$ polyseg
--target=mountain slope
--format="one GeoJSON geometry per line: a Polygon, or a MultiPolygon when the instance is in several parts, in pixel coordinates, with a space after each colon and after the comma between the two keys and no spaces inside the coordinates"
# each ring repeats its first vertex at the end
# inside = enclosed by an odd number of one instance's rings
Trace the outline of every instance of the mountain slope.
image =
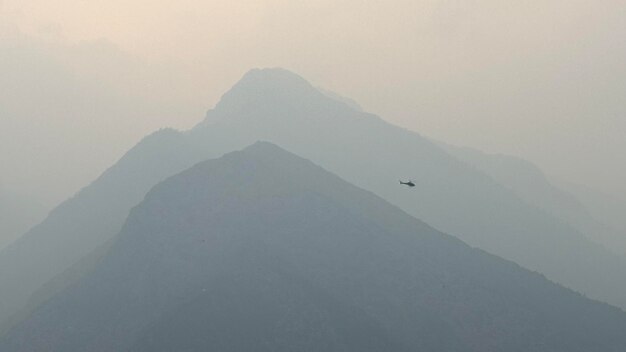
{"type": "Polygon", "coordinates": [[[620,197],[619,193],[608,194],[589,187],[573,184],[566,182],[559,183],[578,199],[588,208],[592,215],[611,227],[617,230],[622,234],[626,234],[626,220],[624,216],[626,213],[626,198],[620,197]]]}
{"type": "MultiPolygon", "coordinates": [[[[626,308],[626,260],[591,242],[570,226],[519,198],[516,194],[476,168],[462,162],[422,136],[387,123],[375,116],[354,109],[342,102],[330,98],[293,73],[279,69],[251,70],[226,94],[201,124],[186,132],[163,130],[148,136],[88,187],[53,211],[45,221],[0,253],[0,322],[5,324],[29,302],[30,297],[48,282],[116,235],[132,207],[140,202],[145,193],[158,182],[199,162],[246,146],[258,140],[271,141],[311,160],[356,185],[373,192],[434,227],[457,236],[468,243],[547,275],[551,279],[595,298],[626,308]],[[418,185],[410,190],[397,185],[398,178],[412,178],[418,185]]],[[[76,277],[65,276],[65,283],[71,283],[76,277]]],[[[41,300],[45,293],[36,294],[41,300]]]]}
{"type": "Polygon", "coordinates": [[[248,148],[198,165],[157,185],[139,206],[134,208],[115,244],[93,272],[36,310],[31,317],[11,331],[0,343],[2,352],[23,351],[242,351],[504,351],[619,351],[626,348],[626,314],[618,309],[586,299],[512,263],[467,246],[451,236],[440,233],[370,193],[357,188],[305,160],[267,143],[258,143],[248,148]]]}
{"type": "Polygon", "coordinates": [[[192,165],[195,161],[184,162],[187,152],[181,152],[182,138],[178,133],[170,130],[162,130],[146,138],[113,167],[108,170],[89,186],[54,209],[44,221],[25,234],[17,241],[0,252],[0,328],[5,328],[11,317],[19,312],[38,289],[113,237],[119,231],[130,208],[140,202],[144,195],[154,184],[179,171],[192,165]]]}
{"type": "Polygon", "coordinates": [[[46,210],[44,206],[30,199],[4,190],[0,188],[0,250],[10,243],[17,239],[21,235],[44,218],[46,210]]]}
{"type": "Polygon", "coordinates": [[[612,226],[610,221],[597,219],[598,215],[605,214],[611,214],[609,210],[593,213],[591,207],[589,208],[574,194],[554,185],[538,167],[525,160],[510,156],[495,154],[489,154],[468,148],[459,147],[439,142],[438,144],[448,152],[458,158],[477,168],[501,184],[509,188],[525,201],[574,227],[590,239],[622,255],[626,254],[626,228],[622,229],[612,226]]]}
{"type": "Polygon", "coordinates": [[[469,244],[514,261],[529,269],[540,271],[551,279],[594,297],[626,308],[626,257],[614,254],[590,240],[573,226],[522,198],[513,191],[479,169],[460,160],[422,136],[387,123],[373,115],[359,112],[340,102],[329,100],[300,77],[283,70],[268,69],[251,71],[223,97],[219,104],[207,114],[207,121],[190,132],[190,138],[205,139],[207,135],[218,133],[234,140],[247,138],[249,143],[259,139],[271,141],[319,164],[359,187],[372,191],[416,217],[443,231],[453,234],[469,244]],[[418,185],[409,191],[392,185],[400,178],[412,178],[418,185]]]}

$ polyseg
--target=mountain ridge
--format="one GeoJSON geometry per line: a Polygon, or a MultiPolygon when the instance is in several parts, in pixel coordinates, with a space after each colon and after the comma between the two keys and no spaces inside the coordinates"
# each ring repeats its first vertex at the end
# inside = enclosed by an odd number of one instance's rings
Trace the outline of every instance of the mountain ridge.
{"type": "MultiPolygon", "coordinates": [[[[257,109],[258,100],[247,100],[235,115],[225,108],[211,110],[207,119],[189,131],[161,130],[143,139],[96,180],[53,211],[48,218],[13,245],[0,252],[0,321],[4,322],[28,304],[29,297],[46,283],[113,238],[119,232],[130,209],[140,202],[151,187],[165,179],[200,162],[246,146],[259,140],[270,141],[312,161],[363,189],[367,189],[434,227],[456,236],[469,244],[518,263],[526,268],[544,273],[550,279],[582,292],[590,297],[626,307],[626,272],[624,260],[591,243],[581,234],[520,199],[511,191],[480,171],[459,160],[417,133],[394,126],[371,114],[359,112],[314,90],[308,84],[302,87],[302,92],[313,92],[313,101],[324,105],[311,108],[311,103],[297,104],[281,95],[275,101],[286,101],[285,105],[265,104],[262,109],[257,109]],[[397,178],[411,177],[418,185],[409,191],[397,186],[397,178]],[[579,258],[589,258],[585,263],[579,258]]],[[[273,93],[277,89],[268,89],[262,96],[273,93]]]]}
{"type": "Polygon", "coordinates": [[[302,351],[408,351],[417,349],[447,351],[525,350],[542,351],[613,351],[625,346],[626,313],[606,304],[591,301],[517,265],[472,247],[451,236],[441,233],[370,192],[361,190],[309,161],[264,142],[197,164],[153,186],[141,203],[133,209],[115,244],[94,271],[44,304],[0,341],[2,351],[119,351],[217,350],[302,351]]]}
{"type": "Polygon", "coordinates": [[[620,231],[612,226],[610,221],[600,220],[578,196],[552,181],[538,166],[522,158],[503,154],[495,154],[485,153],[472,148],[455,146],[447,143],[432,140],[453,155],[484,172],[498,182],[508,187],[524,200],[573,226],[591,240],[619,255],[626,255],[626,233],[620,231]]]}

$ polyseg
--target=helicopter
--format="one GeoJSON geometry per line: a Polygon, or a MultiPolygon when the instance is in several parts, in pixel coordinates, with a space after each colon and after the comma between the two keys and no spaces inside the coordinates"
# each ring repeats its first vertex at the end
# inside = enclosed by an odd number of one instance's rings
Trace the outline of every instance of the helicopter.
{"type": "Polygon", "coordinates": [[[414,182],[410,180],[407,182],[402,182],[401,180],[399,181],[401,185],[405,185],[409,187],[415,187],[415,183],[414,182]]]}

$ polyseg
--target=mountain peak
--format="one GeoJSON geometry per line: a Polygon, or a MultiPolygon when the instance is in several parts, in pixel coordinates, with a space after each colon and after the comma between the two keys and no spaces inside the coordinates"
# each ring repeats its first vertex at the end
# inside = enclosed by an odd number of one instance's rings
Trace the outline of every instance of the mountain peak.
{"type": "Polygon", "coordinates": [[[288,70],[280,68],[257,68],[249,71],[224,95],[214,109],[209,111],[205,122],[234,121],[249,123],[274,121],[308,121],[329,118],[335,118],[339,116],[349,116],[361,113],[344,102],[334,98],[316,88],[305,79],[297,74],[288,70]]]}
{"type": "Polygon", "coordinates": [[[253,69],[247,72],[221,99],[216,108],[217,110],[234,108],[243,104],[249,104],[269,102],[284,104],[295,99],[302,101],[308,97],[321,95],[307,80],[290,71],[280,68],[266,68],[264,69],[253,69]]]}
{"type": "Polygon", "coordinates": [[[315,90],[315,89],[306,79],[295,73],[286,69],[277,67],[275,68],[255,68],[248,71],[239,81],[234,88],[248,89],[261,88],[265,89],[269,88],[286,89],[284,88],[315,90]]]}
{"type": "Polygon", "coordinates": [[[260,140],[241,150],[244,152],[255,154],[263,154],[274,153],[288,155],[293,155],[284,149],[280,147],[273,143],[264,140],[260,140]]]}

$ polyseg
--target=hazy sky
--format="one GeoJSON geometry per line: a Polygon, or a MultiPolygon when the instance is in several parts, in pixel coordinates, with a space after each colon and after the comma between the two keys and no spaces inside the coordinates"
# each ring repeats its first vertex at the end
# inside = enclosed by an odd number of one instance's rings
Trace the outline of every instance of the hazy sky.
{"type": "Polygon", "coordinates": [[[333,1],[268,0],[264,1],[157,1],[0,0],[0,184],[55,202],[89,182],[145,134],[160,127],[190,128],[246,70],[254,67],[279,66],[294,70],[316,84],[358,100],[364,107],[390,121],[437,139],[484,150],[518,155],[537,163],[554,177],[626,195],[626,1],[553,0],[333,1]]]}

